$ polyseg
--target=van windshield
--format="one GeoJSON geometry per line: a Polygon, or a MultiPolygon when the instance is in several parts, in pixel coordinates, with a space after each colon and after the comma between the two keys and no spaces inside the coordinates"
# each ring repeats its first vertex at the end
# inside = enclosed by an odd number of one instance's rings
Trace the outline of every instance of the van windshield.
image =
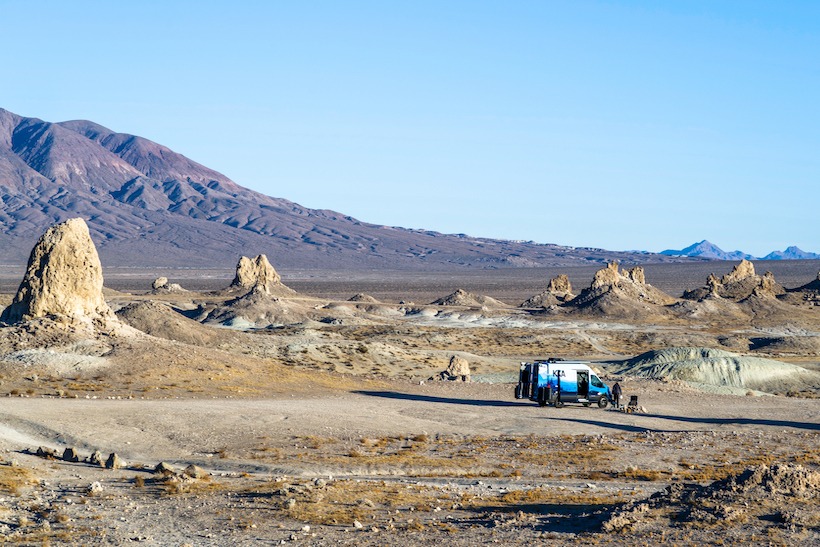
{"type": "Polygon", "coordinates": [[[593,375],[591,377],[591,383],[594,387],[598,387],[600,388],[604,387],[604,385],[600,379],[597,376],[593,375]]]}

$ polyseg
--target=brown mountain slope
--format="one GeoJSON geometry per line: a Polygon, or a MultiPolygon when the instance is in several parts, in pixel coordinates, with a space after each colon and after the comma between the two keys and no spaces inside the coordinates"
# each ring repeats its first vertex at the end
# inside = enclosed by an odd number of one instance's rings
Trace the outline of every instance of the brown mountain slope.
{"type": "Polygon", "coordinates": [[[104,263],[113,266],[232,266],[239,255],[268,254],[283,268],[382,268],[423,270],[462,267],[510,267],[520,265],[571,265],[613,260],[629,263],[653,261],[677,261],[681,259],[660,256],[487,239],[368,224],[333,211],[308,209],[285,199],[269,197],[241,187],[227,177],[145,138],[115,132],[87,120],[55,123],[23,117],[0,108],[0,244],[6,251],[1,260],[6,263],[23,263],[37,235],[56,222],[78,216],[86,218],[104,263]]]}

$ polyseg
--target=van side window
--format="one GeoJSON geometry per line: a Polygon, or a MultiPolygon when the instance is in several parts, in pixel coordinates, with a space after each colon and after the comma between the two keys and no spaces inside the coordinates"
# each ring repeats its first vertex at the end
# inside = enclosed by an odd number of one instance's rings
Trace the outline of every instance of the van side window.
{"type": "Polygon", "coordinates": [[[604,385],[598,377],[592,374],[591,379],[591,384],[595,387],[603,388],[605,386],[604,385]]]}

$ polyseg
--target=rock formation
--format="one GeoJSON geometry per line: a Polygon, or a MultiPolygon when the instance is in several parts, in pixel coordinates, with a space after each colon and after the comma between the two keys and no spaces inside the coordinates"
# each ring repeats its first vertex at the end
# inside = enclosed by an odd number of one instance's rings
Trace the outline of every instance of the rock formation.
{"type": "Polygon", "coordinates": [[[367,294],[362,293],[358,293],[353,296],[348,300],[349,302],[366,303],[380,303],[377,299],[367,294]]]}
{"type": "Polygon", "coordinates": [[[103,279],[101,263],[84,219],[75,218],[53,226],[46,231],[32,250],[25,275],[11,305],[3,311],[0,321],[7,323],[15,323],[43,317],[51,317],[70,322],[113,319],[114,315],[103,298],[103,279]]]}
{"type": "Polygon", "coordinates": [[[547,291],[554,294],[572,294],[572,287],[568,277],[566,274],[561,274],[551,279],[548,285],[547,291]]]}
{"type": "Polygon", "coordinates": [[[734,266],[731,272],[719,278],[712,273],[707,277],[706,286],[684,292],[683,299],[701,301],[707,298],[714,298],[718,297],[738,302],[746,299],[753,295],[760,297],[772,297],[784,295],[786,291],[775,279],[771,272],[767,272],[762,276],[756,275],[753,263],[744,259],[738,264],[734,266]]]}
{"type": "Polygon", "coordinates": [[[465,382],[469,382],[471,373],[468,360],[454,354],[450,360],[447,369],[440,374],[440,378],[444,380],[460,380],[465,382]]]}
{"type": "Polygon", "coordinates": [[[252,259],[244,256],[241,257],[237,264],[235,277],[229,288],[229,291],[243,291],[248,292],[255,289],[261,290],[264,294],[270,294],[293,293],[294,291],[282,284],[280,275],[275,270],[268,260],[265,254],[261,254],[252,259]]]}
{"type": "Polygon", "coordinates": [[[152,284],[152,293],[155,294],[182,293],[189,292],[177,283],[169,283],[168,277],[157,277],[152,284]]]}
{"type": "Polygon", "coordinates": [[[619,264],[616,262],[609,262],[607,267],[597,271],[594,276],[590,289],[608,288],[617,285],[621,277],[619,273],[619,264]]]}
{"type": "Polygon", "coordinates": [[[619,271],[618,262],[612,262],[602,269],[597,271],[589,288],[582,291],[580,295],[565,304],[573,310],[595,314],[632,316],[645,315],[649,312],[664,313],[663,307],[674,303],[675,299],[663,292],[646,283],[645,274],[643,268],[639,266],[629,270],[619,271]]]}
{"type": "Polygon", "coordinates": [[[550,280],[546,290],[536,295],[521,303],[519,307],[526,308],[536,308],[541,307],[545,308],[567,302],[573,298],[572,287],[567,274],[560,274],[550,280]]]}
{"type": "Polygon", "coordinates": [[[509,306],[491,297],[471,293],[463,289],[459,288],[451,294],[431,302],[431,305],[454,306],[479,307],[496,308],[509,306]]]}

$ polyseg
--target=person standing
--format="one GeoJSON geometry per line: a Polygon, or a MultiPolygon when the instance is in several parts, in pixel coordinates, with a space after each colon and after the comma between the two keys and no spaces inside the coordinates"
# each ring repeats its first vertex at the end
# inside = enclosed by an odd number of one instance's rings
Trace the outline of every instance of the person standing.
{"type": "Polygon", "coordinates": [[[617,381],[612,388],[612,393],[614,406],[616,409],[620,409],[620,402],[622,394],[622,390],[620,385],[617,381]]]}

